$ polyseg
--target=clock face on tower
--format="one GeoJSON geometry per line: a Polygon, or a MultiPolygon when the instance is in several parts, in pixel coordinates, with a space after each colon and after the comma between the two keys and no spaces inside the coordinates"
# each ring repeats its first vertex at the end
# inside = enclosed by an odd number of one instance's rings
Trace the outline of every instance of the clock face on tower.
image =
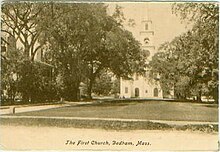
{"type": "Polygon", "coordinates": [[[150,55],[150,51],[149,50],[145,50],[144,48],[143,53],[144,57],[149,57],[150,55]]]}

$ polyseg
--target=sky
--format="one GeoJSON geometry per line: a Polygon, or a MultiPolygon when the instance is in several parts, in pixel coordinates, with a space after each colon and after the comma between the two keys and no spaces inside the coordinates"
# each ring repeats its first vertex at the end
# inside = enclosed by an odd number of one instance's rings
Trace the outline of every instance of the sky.
{"type": "Polygon", "coordinates": [[[172,3],[168,2],[127,2],[125,3],[109,3],[109,10],[112,11],[116,5],[116,4],[122,7],[123,8],[122,10],[126,19],[134,19],[136,25],[132,28],[125,25],[125,28],[133,33],[134,36],[138,39],[139,39],[139,35],[141,20],[145,19],[152,20],[152,27],[154,31],[154,44],[157,48],[163,43],[167,41],[170,41],[177,36],[185,32],[186,32],[189,27],[185,23],[181,23],[181,21],[179,17],[178,17],[174,14],[172,14],[172,3]]]}

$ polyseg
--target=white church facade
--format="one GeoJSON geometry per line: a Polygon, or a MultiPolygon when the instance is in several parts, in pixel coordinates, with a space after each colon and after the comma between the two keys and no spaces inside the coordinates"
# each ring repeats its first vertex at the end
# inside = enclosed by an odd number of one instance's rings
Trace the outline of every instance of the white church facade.
{"type": "MultiPolygon", "coordinates": [[[[157,75],[153,78],[151,77],[150,79],[150,73],[148,69],[146,69],[146,71],[145,76],[141,76],[136,74],[133,75],[132,80],[126,80],[122,78],[120,78],[120,97],[123,98],[132,98],[161,99],[163,98],[163,92],[159,82],[159,75],[157,75]]],[[[149,62],[154,54],[157,52],[156,47],[155,47],[153,42],[154,38],[154,32],[152,24],[152,21],[148,19],[143,19],[140,23],[139,29],[140,29],[138,37],[140,42],[143,45],[141,46],[143,51],[149,51],[150,53],[149,57],[146,60],[146,62],[149,62]]]]}

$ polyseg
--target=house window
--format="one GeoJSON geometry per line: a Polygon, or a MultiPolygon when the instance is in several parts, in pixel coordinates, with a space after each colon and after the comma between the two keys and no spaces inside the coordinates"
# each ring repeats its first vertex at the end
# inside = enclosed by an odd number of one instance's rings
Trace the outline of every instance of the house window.
{"type": "Polygon", "coordinates": [[[145,30],[148,30],[148,24],[146,22],[145,26],[145,30]]]}
{"type": "Polygon", "coordinates": [[[148,93],[148,90],[145,90],[145,93],[148,93]]]}
{"type": "Polygon", "coordinates": [[[6,46],[2,45],[1,46],[1,52],[6,52],[6,46]]]}
{"type": "Polygon", "coordinates": [[[125,87],[125,93],[128,93],[128,87],[125,87]]]}

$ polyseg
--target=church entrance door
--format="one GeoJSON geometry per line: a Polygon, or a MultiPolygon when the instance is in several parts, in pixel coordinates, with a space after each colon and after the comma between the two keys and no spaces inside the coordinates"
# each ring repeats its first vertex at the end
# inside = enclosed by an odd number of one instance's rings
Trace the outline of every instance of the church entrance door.
{"type": "Polygon", "coordinates": [[[158,89],[156,88],[154,88],[154,97],[158,97],[158,89]]]}
{"type": "Polygon", "coordinates": [[[139,88],[135,88],[135,97],[139,97],[139,88]]]}

